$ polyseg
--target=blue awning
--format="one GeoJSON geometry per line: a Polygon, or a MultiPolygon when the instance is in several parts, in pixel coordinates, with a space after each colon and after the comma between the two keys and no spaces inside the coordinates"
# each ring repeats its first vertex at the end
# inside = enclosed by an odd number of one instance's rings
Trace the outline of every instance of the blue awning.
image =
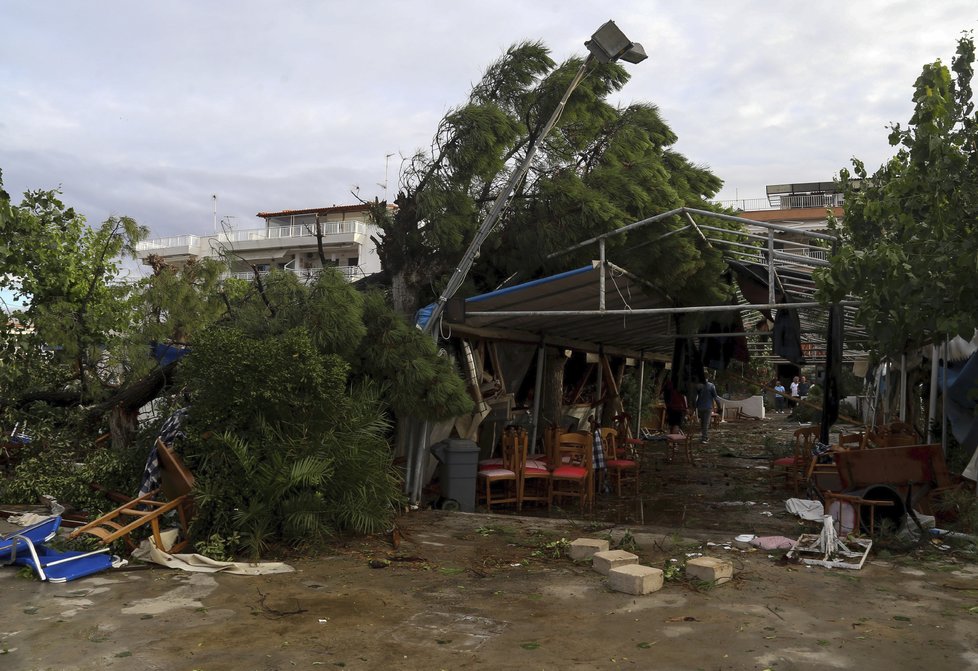
{"type": "MultiPolygon", "coordinates": [[[[482,333],[494,337],[524,342],[537,342],[544,336],[550,341],[591,350],[599,346],[636,356],[642,352],[671,356],[674,332],[669,314],[627,314],[632,310],[669,308],[672,304],[666,296],[619,267],[609,264],[605,266],[604,307],[605,311],[625,311],[626,314],[601,314],[601,266],[596,260],[590,265],[486,293],[466,298],[464,321],[451,321],[445,316],[445,326],[459,333],[482,333]]],[[[418,311],[416,324],[423,328],[434,309],[433,303],[418,311]]]]}

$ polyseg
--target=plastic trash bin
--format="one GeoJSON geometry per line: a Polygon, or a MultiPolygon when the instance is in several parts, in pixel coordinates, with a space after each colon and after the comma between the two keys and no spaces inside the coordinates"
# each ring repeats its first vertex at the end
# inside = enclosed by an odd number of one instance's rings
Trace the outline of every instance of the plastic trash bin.
{"type": "Polygon", "coordinates": [[[464,512],[475,512],[475,498],[479,453],[479,446],[471,440],[449,439],[438,442],[431,446],[430,451],[440,463],[439,476],[442,497],[437,507],[448,510],[460,510],[464,512]]]}

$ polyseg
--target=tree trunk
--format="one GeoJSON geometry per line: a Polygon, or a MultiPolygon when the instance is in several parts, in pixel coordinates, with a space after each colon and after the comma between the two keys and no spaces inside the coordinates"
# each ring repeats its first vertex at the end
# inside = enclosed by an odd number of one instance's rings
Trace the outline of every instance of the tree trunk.
{"type": "Polygon", "coordinates": [[[542,426],[559,425],[563,416],[564,378],[564,371],[567,360],[562,348],[547,347],[545,357],[545,371],[542,386],[541,412],[542,426]]]}
{"type": "Polygon", "coordinates": [[[131,409],[120,403],[113,407],[109,413],[108,419],[111,437],[111,445],[114,450],[120,450],[131,447],[138,432],[138,409],[131,409]]]}

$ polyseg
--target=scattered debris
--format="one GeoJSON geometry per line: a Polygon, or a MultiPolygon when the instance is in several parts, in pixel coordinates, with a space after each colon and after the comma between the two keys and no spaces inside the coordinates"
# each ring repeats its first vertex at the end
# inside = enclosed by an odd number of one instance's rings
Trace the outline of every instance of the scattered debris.
{"type": "Polygon", "coordinates": [[[833,518],[826,514],[823,518],[823,528],[820,534],[802,534],[799,538],[795,547],[790,550],[786,556],[790,559],[797,559],[808,566],[823,566],[829,568],[861,569],[872,546],[872,541],[868,539],[851,539],[850,543],[859,550],[850,550],[838,537],[836,533],[833,518]],[[802,555],[815,555],[821,558],[810,558],[802,555]]]}

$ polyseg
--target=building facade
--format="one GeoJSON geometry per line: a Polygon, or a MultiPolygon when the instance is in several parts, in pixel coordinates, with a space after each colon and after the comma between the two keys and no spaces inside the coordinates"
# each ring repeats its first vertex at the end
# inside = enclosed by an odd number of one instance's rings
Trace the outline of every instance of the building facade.
{"type": "Polygon", "coordinates": [[[138,256],[144,264],[152,256],[162,257],[166,262],[179,267],[192,258],[226,258],[229,264],[229,275],[249,279],[256,270],[260,273],[282,270],[308,277],[316,275],[325,267],[336,267],[348,280],[353,281],[380,271],[380,261],[372,237],[378,231],[368,220],[369,205],[360,204],[258,213],[257,217],[264,220],[264,226],[246,229],[227,229],[207,235],[181,235],[142,241],[137,247],[138,256]]]}

